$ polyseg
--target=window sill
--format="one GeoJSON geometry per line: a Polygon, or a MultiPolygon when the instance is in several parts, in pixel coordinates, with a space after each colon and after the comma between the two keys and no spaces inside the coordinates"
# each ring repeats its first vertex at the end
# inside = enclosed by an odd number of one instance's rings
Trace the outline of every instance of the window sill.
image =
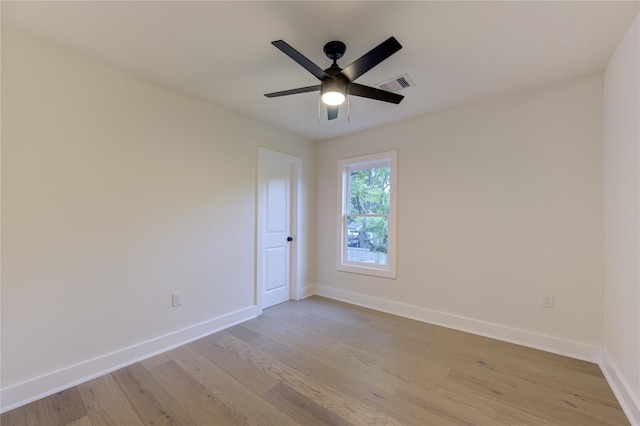
{"type": "Polygon", "coordinates": [[[390,279],[396,279],[396,275],[395,271],[390,269],[384,268],[376,268],[368,266],[363,266],[352,264],[340,264],[335,268],[341,272],[346,272],[378,277],[390,279]]]}

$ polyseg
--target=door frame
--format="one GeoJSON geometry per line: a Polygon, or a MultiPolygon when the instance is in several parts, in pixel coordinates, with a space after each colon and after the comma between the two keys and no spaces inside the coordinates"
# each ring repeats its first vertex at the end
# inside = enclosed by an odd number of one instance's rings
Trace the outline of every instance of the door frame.
{"type": "Polygon", "coordinates": [[[299,235],[301,235],[299,225],[301,221],[300,215],[301,209],[299,204],[301,199],[301,181],[302,159],[298,157],[258,146],[258,155],[256,179],[256,233],[254,287],[254,302],[261,315],[263,308],[263,296],[265,283],[262,282],[261,272],[264,261],[263,257],[264,209],[265,184],[262,174],[264,159],[275,159],[289,164],[291,174],[290,201],[290,229],[293,240],[290,244],[289,293],[289,300],[299,300],[301,295],[300,286],[301,281],[299,274],[298,261],[301,257],[301,245],[297,243],[299,235]]]}

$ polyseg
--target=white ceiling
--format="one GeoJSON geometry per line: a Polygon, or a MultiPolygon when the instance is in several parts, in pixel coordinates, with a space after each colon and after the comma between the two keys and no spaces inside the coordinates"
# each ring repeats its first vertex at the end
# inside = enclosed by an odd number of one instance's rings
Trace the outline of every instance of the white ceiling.
{"type": "Polygon", "coordinates": [[[313,140],[322,140],[437,110],[581,75],[602,71],[638,10],[640,1],[506,2],[448,2],[352,1],[243,2],[182,1],[166,2],[18,2],[2,1],[2,24],[77,52],[173,90],[222,106],[313,140]],[[347,44],[347,50],[339,65],[344,67],[390,36],[395,36],[404,48],[358,79],[359,84],[373,85],[407,72],[417,86],[400,91],[406,98],[398,105],[354,97],[350,98],[350,122],[342,106],[339,119],[327,121],[324,110],[318,124],[318,96],[314,92],[271,99],[263,97],[264,93],[318,84],[316,78],[270,44],[272,40],[283,39],[323,69],[331,64],[322,51],[325,42],[337,39],[347,44]]]}

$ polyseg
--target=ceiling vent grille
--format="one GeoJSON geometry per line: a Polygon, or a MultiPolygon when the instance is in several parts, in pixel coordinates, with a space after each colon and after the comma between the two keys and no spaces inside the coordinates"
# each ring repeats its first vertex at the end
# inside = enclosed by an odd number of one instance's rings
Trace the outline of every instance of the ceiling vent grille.
{"type": "Polygon", "coordinates": [[[409,76],[405,73],[392,79],[382,82],[377,85],[380,89],[392,92],[395,92],[405,88],[415,86],[415,84],[409,76]]]}

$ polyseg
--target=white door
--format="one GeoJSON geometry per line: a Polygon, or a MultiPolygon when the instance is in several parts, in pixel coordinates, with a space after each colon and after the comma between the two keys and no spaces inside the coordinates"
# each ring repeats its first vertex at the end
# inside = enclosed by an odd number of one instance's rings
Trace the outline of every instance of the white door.
{"type": "Polygon", "coordinates": [[[281,303],[290,299],[291,294],[293,241],[292,211],[292,200],[295,196],[295,183],[294,179],[297,158],[261,148],[259,152],[258,217],[257,292],[261,292],[261,307],[266,308],[281,303]]]}

